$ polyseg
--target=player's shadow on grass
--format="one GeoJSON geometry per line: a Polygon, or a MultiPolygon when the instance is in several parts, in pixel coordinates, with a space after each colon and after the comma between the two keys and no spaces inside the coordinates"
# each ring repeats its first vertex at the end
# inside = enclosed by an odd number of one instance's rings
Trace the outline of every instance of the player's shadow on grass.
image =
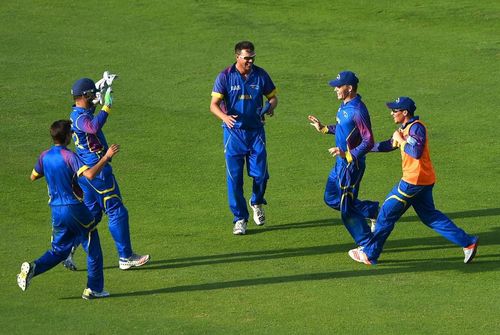
{"type": "MultiPolygon", "coordinates": [[[[334,240],[331,244],[318,246],[272,250],[249,251],[215,255],[208,255],[162,260],[152,260],[147,266],[134,269],[132,271],[143,271],[169,269],[230,263],[261,261],[294,257],[313,256],[328,254],[345,253],[356,245],[351,243],[336,244],[334,240]]],[[[402,252],[424,250],[455,248],[457,247],[438,235],[437,236],[418,238],[408,238],[396,240],[389,239],[384,249],[385,252],[402,252]]],[[[292,223],[264,228],[270,230],[306,228],[324,226],[332,226],[333,219],[321,219],[323,220],[310,221],[299,223],[292,223]]],[[[487,209],[464,211],[446,214],[452,218],[459,218],[489,216],[496,216],[500,215],[500,208],[487,209]]],[[[478,234],[480,238],[480,245],[498,244],[500,240],[500,228],[490,232],[478,234]]],[[[420,221],[418,217],[414,216],[408,216],[401,219],[402,222],[420,221]]],[[[112,266],[104,268],[116,268],[112,266]]],[[[258,232],[261,228],[254,230],[258,232]]]]}
{"type": "MultiPolygon", "coordinates": [[[[279,284],[285,285],[300,282],[343,279],[376,276],[383,276],[395,274],[415,273],[419,273],[443,271],[454,271],[462,273],[472,273],[490,271],[498,271],[500,267],[500,254],[482,256],[481,259],[475,259],[473,263],[466,265],[462,263],[463,257],[458,257],[435,259],[427,259],[392,261],[387,263],[386,267],[374,266],[370,267],[362,264],[352,264],[358,268],[352,270],[348,270],[289,275],[242,279],[218,282],[184,285],[140,291],[112,294],[110,298],[114,298],[143,296],[163,294],[170,294],[184,292],[205,291],[279,284]]],[[[72,298],[62,298],[65,299],[74,299],[72,298]]]]}
{"type": "MultiPolygon", "coordinates": [[[[324,280],[330,280],[371,276],[379,276],[409,273],[420,273],[444,271],[456,271],[460,273],[474,273],[500,270],[500,254],[482,254],[480,247],[478,255],[472,264],[463,265],[463,256],[441,258],[395,259],[381,259],[378,266],[367,266],[363,264],[353,263],[354,270],[346,270],[254,278],[242,279],[218,282],[183,285],[149,290],[113,294],[111,298],[165,294],[196,291],[205,291],[234,288],[324,280]]],[[[146,270],[153,270],[236,262],[259,261],[281,258],[340,253],[347,258],[346,250],[352,244],[337,244],[311,247],[256,251],[215,255],[198,256],[157,261],[141,269],[146,270]]],[[[439,236],[434,237],[410,238],[388,241],[383,254],[407,251],[441,249],[451,248],[456,249],[459,254],[461,249],[439,236]]],[[[500,227],[495,227],[492,231],[478,234],[480,241],[480,245],[499,245],[500,227]]],[[[81,299],[78,297],[68,297],[60,299],[81,299]]]]}
{"type": "MultiPolygon", "coordinates": [[[[356,246],[352,243],[338,243],[332,242],[332,244],[306,247],[249,251],[221,254],[196,256],[161,260],[153,260],[146,266],[139,268],[143,271],[149,271],[191,267],[247,262],[259,262],[269,260],[302,257],[339,254],[346,256],[349,249],[356,246]]],[[[429,237],[406,238],[395,240],[389,239],[384,248],[384,253],[392,253],[448,249],[450,248],[460,250],[457,246],[448,241],[441,236],[437,235],[429,237]]],[[[493,231],[476,234],[479,238],[481,246],[500,244],[500,228],[494,228],[493,231]]]]}

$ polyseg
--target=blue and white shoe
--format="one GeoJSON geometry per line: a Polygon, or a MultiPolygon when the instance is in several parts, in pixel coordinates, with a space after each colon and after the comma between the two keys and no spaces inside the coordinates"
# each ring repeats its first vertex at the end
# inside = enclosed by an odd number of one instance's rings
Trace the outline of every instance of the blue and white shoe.
{"type": "Polygon", "coordinates": [[[32,278],[34,274],[35,267],[35,263],[24,262],[21,266],[21,271],[17,276],[17,282],[22,291],[26,291],[30,284],[32,278]]]}
{"type": "Polygon", "coordinates": [[[246,220],[242,219],[235,222],[233,228],[233,234],[236,235],[244,235],[246,234],[247,222],[246,220]]]}
{"type": "Polygon", "coordinates": [[[262,204],[256,205],[252,205],[250,201],[249,200],[249,204],[253,211],[253,219],[256,225],[261,226],[265,224],[265,213],[262,204]]]}
{"type": "Polygon", "coordinates": [[[133,267],[139,267],[147,263],[150,259],[150,255],[143,255],[133,254],[128,258],[120,258],[119,261],[119,267],[121,270],[125,270],[129,269],[133,267]]]}
{"type": "Polygon", "coordinates": [[[62,263],[62,265],[66,268],[71,271],[77,271],[77,267],[76,264],[73,259],[73,256],[76,250],[76,248],[74,247],[72,247],[71,251],[68,257],[62,263]]]}
{"type": "Polygon", "coordinates": [[[465,257],[464,258],[464,263],[467,264],[471,262],[475,256],[477,251],[478,245],[478,239],[476,236],[476,239],[474,243],[464,248],[463,249],[465,257]]]}
{"type": "Polygon", "coordinates": [[[86,288],[83,292],[82,297],[83,299],[88,300],[96,299],[101,298],[109,297],[110,295],[110,293],[104,290],[100,291],[102,292],[93,291],[92,289],[88,288],[86,288]]]}
{"type": "Polygon", "coordinates": [[[357,247],[359,248],[349,250],[348,255],[354,260],[358,262],[363,263],[367,265],[374,265],[374,263],[368,259],[368,257],[364,252],[362,247],[357,247]]]}

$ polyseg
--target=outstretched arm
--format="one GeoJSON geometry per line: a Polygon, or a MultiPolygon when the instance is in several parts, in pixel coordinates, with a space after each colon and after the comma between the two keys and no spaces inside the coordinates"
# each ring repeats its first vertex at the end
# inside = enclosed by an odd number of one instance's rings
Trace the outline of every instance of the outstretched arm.
{"type": "Polygon", "coordinates": [[[380,142],[376,142],[370,152],[389,152],[394,150],[399,146],[395,145],[394,144],[392,137],[391,139],[384,141],[380,142]]]}
{"type": "Polygon", "coordinates": [[[335,134],[335,131],[336,125],[331,125],[327,126],[323,125],[319,119],[313,115],[309,115],[308,117],[308,121],[309,119],[311,125],[319,132],[323,133],[324,134],[335,134]]]}

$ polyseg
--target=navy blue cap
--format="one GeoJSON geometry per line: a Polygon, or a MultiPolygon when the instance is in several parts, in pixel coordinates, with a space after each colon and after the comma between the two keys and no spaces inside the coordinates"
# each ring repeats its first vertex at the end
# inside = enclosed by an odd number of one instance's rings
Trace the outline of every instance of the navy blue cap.
{"type": "Polygon", "coordinates": [[[410,98],[405,96],[400,96],[402,97],[398,97],[395,101],[387,102],[386,104],[388,108],[393,109],[403,110],[407,110],[411,113],[413,113],[416,109],[417,108],[414,101],[410,98]]]}
{"type": "Polygon", "coordinates": [[[93,80],[88,78],[81,78],[74,83],[71,90],[71,94],[76,97],[77,96],[82,96],[88,94],[86,93],[91,93],[95,94],[97,91],[95,84],[93,80]]]}
{"type": "Polygon", "coordinates": [[[355,74],[356,73],[354,73],[350,71],[345,71],[341,72],[337,75],[336,79],[329,81],[329,85],[333,87],[339,87],[345,85],[354,85],[358,83],[359,81],[355,74]]]}

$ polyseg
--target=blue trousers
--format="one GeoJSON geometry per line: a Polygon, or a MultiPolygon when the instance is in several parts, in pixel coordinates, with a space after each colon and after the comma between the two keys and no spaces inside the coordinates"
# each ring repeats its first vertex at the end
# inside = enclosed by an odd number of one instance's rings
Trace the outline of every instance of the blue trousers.
{"type": "Polygon", "coordinates": [[[370,201],[362,201],[358,199],[358,195],[361,181],[365,170],[365,163],[363,159],[356,162],[348,163],[347,160],[337,157],[336,163],[329,174],[324,193],[324,200],[327,205],[336,210],[340,210],[342,220],[346,228],[353,238],[356,244],[363,247],[371,238],[371,231],[366,221],[367,218],[376,218],[378,211],[379,202],[370,201]]]}
{"type": "Polygon", "coordinates": [[[44,273],[60,263],[67,258],[75,241],[81,243],[87,255],[87,270],[88,274],[87,287],[91,289],[99,292],[103,290],[104,283],[102,250],[95,220],[90,212],[84,204],[76,204],[78,205],[51,206],[52,218],[52,238],[51,249],[35,261],[35,276],[44,273]]]}
{"type": "Polygon", "coordinates": [[[233,223],[241,219],[248,220],[249,215],[243,189],[243,170],[246,162],[247,173],[253,180],[252,195],[250,201],[252,205],[259,204],[267,204],[264,196],[269,176],[267,165],[267,160],[266,141],[264,128],[250,130],[238,129],[230,129],[223,126],[224,149],[226,164],[226,176],[229,205],[230,209],[234,216],[233,223]]]}
{"type": "Polygon", "coordinates": [[[420,219],[424,224],[455,244],[462,247],[466,247],[474,243],[478,239],[467,234],[453,223],[447,216],[435,208],[432,191],[434,185],[423,186],[413,185],[401,180],[391,191],[383,204],[377,219],[376,229],[371,240],[364,246],[363,250],[371,261],[376,262],[382,251],[385,242],[389,236],[393,229],[395,224],[411,205],[420,219]]]}
{"type": "Polygon", "coordinates": [[[108,227],[116,246],[120,258],[129,258],[132,254],[132,249],[129,228],[129,219],[128,212],[122,201],[118,184],[113,174],[112,167],[108,164],[103,169],[92,181],[83,176],[79,178],[79,183],[84,193],[84,202],[94,217],[97,223],[101,221],[103,210],[108,216],[109,222],[108,227]]]}

